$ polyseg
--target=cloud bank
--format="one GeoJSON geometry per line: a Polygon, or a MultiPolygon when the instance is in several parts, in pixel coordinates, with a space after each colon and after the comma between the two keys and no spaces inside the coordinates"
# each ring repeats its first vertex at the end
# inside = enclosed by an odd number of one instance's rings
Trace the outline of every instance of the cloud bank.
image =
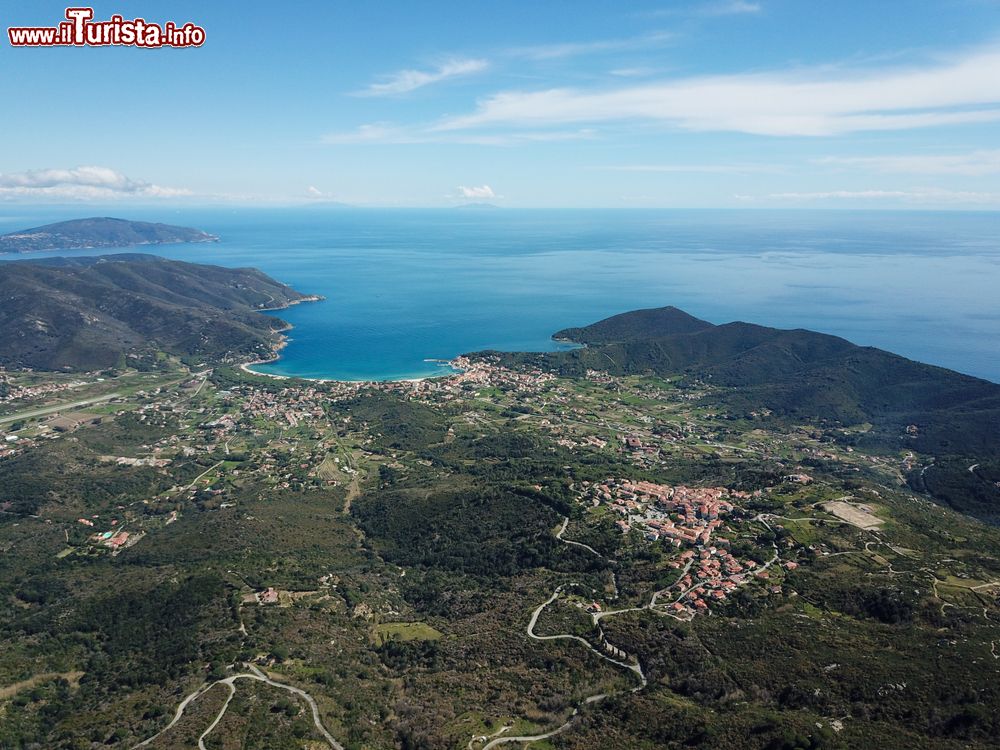
{"type": "Polygon", "coordinates": [[[921,66],[887,68],[865,71],[821,68],[801,71],[739,74],[675,79],[647,85],[599,89],[559,88],[537,91],[503,91],[481,100],[473,113],[443,120],[433,127],[439,131],[457,131],[490,127],[540,127],[617,122],[654,122],[690,131],[727,131],[769,136],[832,136],[864,131],[901,130],[946,125],[1000,121],[1000,51],[989,50],[921,66]]]}
{"type": "Polygon", "coordinates": [[[13,173],[0,173],[0,198],[30,198],[84,200],[130,198],[168,198],[192,195],[188,190],[164,187],[143,181],[133,179],[111,168],[96,166],[83,166],[69,169],[42,169],[13,173]]]}
{"type": "Polygon", "coordinates": [[[977,176],[1000,174],[1000,149],[985,149],[965,153],[953,154],[926,154],[892,155],[865,157],[827,157],[816,161],[821,164],[855,168],[860,167],[880,172],[914,174],[977,176]]]}

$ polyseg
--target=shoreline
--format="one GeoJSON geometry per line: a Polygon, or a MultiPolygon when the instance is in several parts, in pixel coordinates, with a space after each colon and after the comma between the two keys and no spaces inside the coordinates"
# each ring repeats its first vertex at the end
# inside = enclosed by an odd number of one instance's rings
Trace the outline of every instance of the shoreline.
{"type": "Polygon", "coordinates": [[[364,379],[354,380],[334,378],[325,378],[278,374],[261,372],[252,369],[255,365],[269,364],[279,360],[281,356],[277,354],[272,358],[242,363],[238,367],[247,374],[279,380],[300,380],[317,383],[336,383],[358,385],[373,385],[397,383],[417,383],[449,377],[463,372],[450,365],[441,364],[450,368],[450,372],[437,375],[430,375],[406,378],[364,379]]]}
{"type": "MultiPolygon", "coordinates": [[[[400,378],[372,379],[351,379],[312,377],[261,372],[253,369],[255,366],[274,363],[281,359],[280,351],[287,346],[289,339],[284,334],[295,327],[287,322],[285,327],[276,331],[281,338],[273,345],[271,357],[240,363],[238,368],[246,374],[278,380],[300,380],[317,383],[334,383],[354,385],[372,385],[402,383],[418,383],[445,378],[464,372],[453,365],[454,359],[426,358],[422,361],[435,363],[442,368],[446,368],[450,371],[439,374],[400,378]]],[[[301,303],[321,301],[327,299],[321,295],[310,295],[294,300],[281,307],[259,309],[260,312],[279,311],[301,303]]],[[[567,339],[552,336],[551,340],[559,344],[570,345],[585,349],[587,345],[567,339]]],[[[458,357],[467,356],[461,353],[458,357]]]]}
{"type": "Polygon", "coordinates": [[[296,305],[308,302],[312,302],[325,301],[326,297],[319,295],[308,295],[301,298],[291,300],[283,305],[275,307],[270,307],[256,308],[255,312],[273,312],[287,309],[296,305]]]}
{"type": "MultiPolygon", "coordinates": [[[[350,380],[331,378],[318,378],[260,372],[251,368],[258,365],[269,364],[279,361],[281,357],[280,352],[288,345],[289,339],[284,334],[293,329],[293,325],[286,322],[285,326],[275,331],[279,336],[279,340],[273,345],[271,357],[239,363],[239,369],[247,374],[279,380],[301,380],[320,383],[340,383],[360,385],[375,385],[383,383],[417,383],[447,377],[462,372],[451,364],[451,360],[433,358],[423,360],[436,363],[441,367],[451,369],[448,373],[408,378],[392,378],[381,380],[370,379],[350,380]]],[[[327,299],[321,295],[310,295],[292,301],[281,307],[259,309],[260,312],[279,311],[301,303],[322,301],[327,299]]]]}

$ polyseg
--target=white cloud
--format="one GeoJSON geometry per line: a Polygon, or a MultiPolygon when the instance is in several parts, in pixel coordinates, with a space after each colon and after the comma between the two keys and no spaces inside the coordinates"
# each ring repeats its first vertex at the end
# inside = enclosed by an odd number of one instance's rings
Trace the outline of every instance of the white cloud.
{"type": "Polygon", "coordinates": [[[27,198],[89,200],[136,197],[143,198],[168,198],[192,195],[188,190],[165,187],[130,178],[110,168],[97,166],[82,166],[70,169],[46,169],[32,170],[16,173],[0,173],[0,198],[27,198]]]}
{"type": "Polygon", "coordinates": [[[495,199],[499,197],[495,193],[489,185],[484,185],[476,187],[459,186],[458,190],[461,196],[466,199],[484,200],[485,199],[495,199]]]}
{"type": "Polygon", "coordinates": [[[656,68],[639,66],[634,67],[610,69],[609,74],[613,76],[625,78],[646,77],[658,72],[656,68]]]}
{"type": "Polygon", "coordinates": [[[387,123],[372,123],[359,126],[355,130],[327,133],[320,140],[327,145],[361,144],[411,144],[444,143],[491,146],[510,146],[519,144],[589,139],[595,137],[595,130],[589,129],[526,131],[494,133],[467,133],[432,131],[422,127],[408,127],[398,126],[387,123]]]}
{"type": "Polygon", "coordinates": [[[379,122],[375,123],[363,124],[354,130],[329,133],[322,137],[322,142],[330,145],[376,143],[409,143],[420,142],[415,139],[415,135],[405,128],[379,122]]]}
{"type": "Polygon", "coordinates": [[[322,190],[310,184],[306,189],[305,193],[307,199],[318,204],[323,203],[343,205],[334,193],[322,190]]]}
{"type": "Polygon", "coordinates": [[[652,121],[693,131],[727,131],[776,136],[829,136],[861,131],[898,130],[945,125],[1000,121],[1000,51],[990,50],[918,67],[899,67],[867,71],[823,68],[810,70],[684,78],[635,86],[604,89],[560,89],[500,92],[481,101],[473,113],[444,120],[434,128],[439,131],[456,131],[504,125],[535,128],[584,123],[652,121]]]}
{"type": "Polygon", "coordinates": [[[507,51],[507,55],[535,60],[544,60],[565,58],[589,54],[640,49],[659,46],[674,40],[677,35],[667,32],[654,32],[639,36],[583,42],[556,43],[513,48],[507,51]]]}
{"type": "Polygon", "coordinates": [[[372,84],[356,95],[373,97],[398,95],[410,92],[423,87],[453,78],[478,73],[488,68],[489,64],[486,60],[478,59],[454,59],[445,62],[431,71],[414,70],[410,69],[399,71],[385,77],[384,81],[372,84]]]}
{"type": "Polygon", "coordinates": [[[977,176],[1000,174],[1000,149],[994,149],[955,154],[918,154],[863,157],[826,157],[816,161],[821,164],[850,167],[858,167],[879,172],[890,173],[977,176]]]}
{"type": "Polygon", "coordinates": [[[761,12],[762,8],[760,3],[747,0],[709,0],[709,1],[685,7],[672,7],[648,12],[641,14],[650,17],[659,18],[666,17],[678,17],[711,18],[738,15],[755,14],[761,12]]]}

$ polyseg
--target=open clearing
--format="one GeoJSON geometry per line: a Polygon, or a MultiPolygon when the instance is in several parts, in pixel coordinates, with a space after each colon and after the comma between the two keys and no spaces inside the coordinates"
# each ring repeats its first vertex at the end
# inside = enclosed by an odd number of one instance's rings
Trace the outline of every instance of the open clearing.
{"type": "Polygon", "coordinates": [[[419,640],[435,640],[442,637],[442,633],[423,622],[397,622],[395,623],[384,623],[374,626],[372,630],[372,638],[374,642],[381,644],[392,639],[404,641],[419,640]]]}
{"type": "Polygon", "coordinates": [[[73,686],[77,684],[84,673],[79,671],[74,672],[54,673],[47,673],[34,676],[26,680],[7,686],[0,687],[0,700],[10,698],[24,690],[33,688],[39,685],[59,678],[63,678],[73,686]]]}
{"type": "Polygon", "coordinates": [[[885,522],[863,507],[854,505],[841,501],[832,501],[822,504],[823,509],[840,519],[860,528],[868,530],[878,530],[885,522]]]}

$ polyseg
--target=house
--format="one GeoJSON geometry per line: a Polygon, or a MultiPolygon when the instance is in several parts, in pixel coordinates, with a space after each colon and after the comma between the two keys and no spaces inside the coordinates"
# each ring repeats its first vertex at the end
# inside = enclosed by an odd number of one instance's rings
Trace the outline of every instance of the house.
{"type": "Polygon", "coordinates": [[[269,587],[258,595],[258,601],[262,604],[277,604],[279,600],[278,591],[271,587],[269,587]]]}

